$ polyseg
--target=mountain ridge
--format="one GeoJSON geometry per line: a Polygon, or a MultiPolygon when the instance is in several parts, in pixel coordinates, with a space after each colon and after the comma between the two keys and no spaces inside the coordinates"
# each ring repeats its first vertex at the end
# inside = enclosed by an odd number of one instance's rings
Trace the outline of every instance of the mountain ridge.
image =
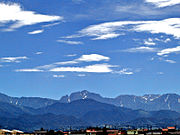
{"type": "Polygon", "coordinates": [[[51,105],[55,103],[67,103],[81,99],[92,99],[99,102],[110,104],[117,106],[124,107],[136,110],[137,109],[141,109],[149,111],[167,110],[171,110],[175,111],[180,112],[180,95],[179,95],[175,93],[170,93],[159,95],[161,94],[146,94],[142,96],[131,95],[127,95],[127,94],[117,96],[113,98],[104,97],[99,94],[87,91],[88,90],[82,90],[84,91],[75,92],[68,95],[63,96],[58,100],[48,98],[34,97],[11,97],[4,94],[0,93],[0,101],[1,101],[20,106],[30,107],[35,109],[45,107],[49,105],[51,105]]]}
{"type": "Polygon", "coordinates": [[[141,109],[149,111],[166,110],[172,110],[180,112],[180,95],[179,95],[175,93],[170,93],[159,95],[161,94],[146,94],[142,96],[130,95],[120,95],[114,98],[111,98],[103,97],[99,94],[89,92],[86,90],[82,91],[78,91],[80,92],[71,93],[68,97],[68,95],[64,96],[60,99],[60,102],[66,103],[80,99],[84,99],[88,98],[104,103],[112,104],[118,106],[134,109],[141,109]]]}

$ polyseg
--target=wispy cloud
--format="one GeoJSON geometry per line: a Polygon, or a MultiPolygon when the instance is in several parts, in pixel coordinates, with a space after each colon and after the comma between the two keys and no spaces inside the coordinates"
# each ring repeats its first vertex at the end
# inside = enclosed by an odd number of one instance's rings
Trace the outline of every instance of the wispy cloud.
{"type": "Polygon", "coordinates": [[[103,64],[98,64],[90,65],[82,67],[58,67],[47,69],[49,70],[35,68],[29,69],[18,69],[14,71],[17,72],[45,72],[43,71],[50,72],[83,72],[98,73],[112,73],[113,71],[114,70],[110,68],[117,67],[116,65],[110,65],[106,63],[103,64]]]}
{"type": "MultiPolygon", "coordinates": [[[[76,64],[82,62],[96,62],[105,61],[109,61],[110,59],[109,57],[97,54],[91,54],[87,55],[83,55],[80,57],[76,59],[70,61],[58,62],[46,65],[40,66],[39,66],[32,68],[18,69],[14,71],[19,72],[79,72],[80,74],[76,75],[80,77],[86,76],[86,75],[82,73],[106,73],[121,74],[125,74],[127,75],[134,74],[130,68],[124,68],[120,70],[119,69],[119,65],[113,65],[106,63],[102,63],[94,64],[83,66],[63,66],[65,65],[69,65],[76,64]]],[[[57,78],[63,77],[63,76],[54,74],[56,75],[53,76],[57,78]]]]}
{"type": "Polygon", "coordinates": [[[180,53],[180,46],[178,46],[174,48],[167,48],[162,50],[157,53],[157,55],[162,56],[162,55],[166,55],[172,53],[180,53]]]}
{"type": "Polygon", "coordinates": [[[19,4],[15,3],[2,3],[1,1],[0,6],[0,23],[7,24],[5,23],[13,22],[13,24],[9,26],[6,30],[9,31],[11,31],[17,28],[19,28],[23,26],[32,25],[45,22],[50,22],[59,21],[63,20],[63,17],[59,16],[45,15],[36,13],[32,11],[27,11],[23,10],[23,9],[19,4]]]}
{"type": "Polygon", "coordinates": [[[76,54],[69,54],[64,56],[68,57],[73,57],[78,55],[76,54]]]}
{"type": "Polygon", "coordinates": [[[171,41],[171,39],[169,38],[166,39],[162,42],[166,43],[171,41]]]}
{"type": "Polygon", "coordinates": [[[57,40],[57,42],[64,43],[68,44],[75,45],[83,44],[83,42],[79,41],[74,41],[62,40],[57,40]]]}
{"type": "Polygon", "coordinates": [[[156,8],[143,3],[139,3],[138,1],[136,2],[132,2],[131,4],[131,2],[126,5],[121,4],[116,6],[115,8],[114,8],[117,13],[122,14],[129,14],[139,16],[150,16],[163,15],[163,11],[161,10],[159,10],[156,8]]]}
{"type": "Polygon", "coordinates": [[[35,34],[38,34],[44,32],[43,28],[42,30],[37,30],[29,32],[27,33],[33,35],[35,34]]]}
{"type": "Polygon", "coordinates": [[[43,70],[32,68],[34,69],[16,69],[15,72],[43,72],[43,70]]]}
{"type": "Polygon", "coordinates": [[[78,34],[67,36],[63,38],[70,38],[89,37],[93,37],[92,40],[115,38],[123,34],[127,31],[130,32],[130,31],[143,32],[148,32],[154,34],[164,34],[171,35],[177,38],[180,38],[180,18],[171,18],[167,19],[158,21],[124,21],[110,22],[94,25],[89,26],[79,31],[78,34]]]}
{"type": "Polygon", "coordinates": [[[176,61],[167,59],[168,60],[163,60],[166,62],[171,63],[173,63],[171,64],[176,63],[176,61]]]}
{"type": "Polygon", "coordinates": [[[60,24],[60,22],[55,22],[57,23],[46,24],[48,25],[44,25],[41,27],[50,27],[55,26],[60,24]]]}
{"type": "Polygon", "coordinates": [[[122,74],[126,75],[130,75],[135,74],[130,70],[132,69],[126,68],[123,69],[119,71],[114,71],[113,73],[119,74],[124,75],[122,74]]]}
{"type": "Polygon", "coordinates": [[[43,52],[37,52],[34,54],[39,55],[43,54],[43,52]]]}
{"type": "Polygon", "coordinates": [[[76,76],[81,77],[85,77],[87,75],[85,74],[79,74],[76,76]]]}
{"type": "Polygon", "coordinates": [[[108,39],[115,38],[121,35],[126,35],[124,33],[118,34],[114,33],[111,33],[107,34],[101,35],[97,37],[92,39],[93,40],[103,40],[108,39]]]}
{"type": "Polygon", "coordinates": [[[99,73],[109,73],[113,71],[111,68],[111,67],[115,67],[115,66],[107,64],[94,64],[96,65],[91,65],[83,67],[59,67],[51,69],[50,70],[50,71],[55,72],[84,72],[99,73]]]}
{"type": "Polygon", "coordinates": [[[162,75],[165,73],[163,72],[157,72],[157,74],[162,75]]]}
{"type": "Polygon", "coordinates": [[[156,52],[159,50],[156,48],[149,47],[145,46],[141,46],[143,47],[130,48],[122,51],[125,52],[135,53],[138,52],[143,53],[152,52],[156,52]]]}
{"type": "Polygon", "coordinates": [[[144,44],[149,46],[153,45],[157,45],[156,44],[153,40],[152,38],[147,38],[149,39],[144,40],[144,44]]]}
{"type": "Polygon", "coordinates": [[[53,75],[54,78],[64,78],[66,76],[64,75],[53,75]]]}
{"type": "Polygon", "coordinates": [[[109,57],[97,54],[92,54],[88,55],[83,55],[79,58],[74,60],[77,61],[82,61],[86,62],[99,61],[108,61],[111,59],[109,57]]]}
{"type": "Polygon", "coordinates": [[[12,63],[10,62],[20,63],[22,61],[20,60],[25,60],[29,58],[25,56],[21,56],[23,57],[4,57],[0,58],[0,62],[5,62],[12,63]]]}
{"type": "Polygon", "coordinates": [[[178,0],[146,0],[146,2],[151,3],[157,6],[158,7],[162,8],[163,7],[172,6],[178,4],[180,4],[180,1],[178,0]]]}
{"type": "Polygon", "coordinates": [[[173,64],[177,62],[176,61],[168,59],[165,59],[162,57],[157,58],[161,61],[173,64]]]}
{"type": "MultiPolygon", "coordinates": [[[[94,62],[105,61],[109,61],[110,59],[111,58],[102,55],[96,54],[91,54],[87,55],[83,55],[80,57],[76,59],[69,61],[60,62],[56,62],[51,64],[40,66],[34,67],[36,68],[26,69],[19,69],[15,71],[22,72],[31,72],[29,71],[36,72],[49,71],[53,71],[59,69],[63,70],[67,69],[71,70],[69,69],[77,69],[75,70],[82,69],[89,69],[96,67],[98,68],[99,66],[98,64],[94,66],[90,66],[82,67],[83,68],[79,67],[59,67],[57,66],[68,65],[76,64],[82,62],[94,62]]],[[[107,67],[109,66],[106,64],[102,64],[105,66],[99,65],[103,67],[104,67],[104,70],[106,66],[107,67]]]]}
{"type": "Polygon", "coordinates": [[[56,67],[59,65],[65,65],[76,64],[82,62],[94,62],[103,61],[107,61],[111,59],[109,57],[97,54],[91,54],[87,55],[83,55],[80,57],[76,59],[70,61],[58,62],[57,62],[50,64],[47,65],[36,67],[42,69],[47,69],[51,68],[56,67]]]}

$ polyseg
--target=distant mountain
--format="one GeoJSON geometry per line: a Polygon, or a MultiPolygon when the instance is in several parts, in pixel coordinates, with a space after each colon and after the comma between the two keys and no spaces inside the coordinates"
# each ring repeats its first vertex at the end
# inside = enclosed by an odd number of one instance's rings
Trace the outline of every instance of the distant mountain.
{"type": "Polygon", "coordinates": [[[99,102],[110,104],[123,107],[134,109],[141,109],[149,111],[168,110],[172,110],[180,112],[180,95],[174,94],[166,94],[162,95],[152,94],[147,94],[143,96],[127,95],[122,95],[118,96],[115,98],[106,98],[101,96],[101,95],[89,92],[85,90],[84,91],[72,93],[69,97],[68,95],[62,97],[60,100],[60,102],[64,103],[68,103],[76,100],[83,99],[91,99],[95,100],[99,102]]]}
{"type": "Polygon", "coordinates": [[[37,112],[46,114],[47,113],[52,113],[56,115],[64,114],[66,115],[73,116],[89,123],[93,125],[104,124],[112,124],[119,123],[119,124],[128,122],[140,118],[148,118],[169,119],[173,120],[179,118],[180,118],[180,113],[173,111],[166,110],[156,111],[154,111],[134,110],[109,104],[103,103],[90,99],[79,99],[81,100],[76,100],[69,103],[56,103],[52,105],[42,108],[37,109],[37,112]]]}
{"type": "Polygon", "coordinates": [[[69,103],[63,103],[57,102],[51,105],[44,107],[36,109],[28,107],[19,106],[3,102],[0,102],[0,128],[14,129],[14,128],[27,131],[31,131],[35,129],[38,129],[42,127],[46,129],[54,129],[65,128],[69,126],[93,126],[105,124],[113,124],[117,125],[122,124],[130,124],[135,126],[140,125],[144,123],[156,125],[161,124],[158,126],[172,126],[175,124],[180,127],[180,113],[174,111],[164,110],[158,111],[154,111],[134,110],[109,104],[103,103],[90,99],[79,99],[81,100],[76,100],[69,103]]]}
{"type": "Polygon", "coordinates": [[[95,93],[89,92],[85,89],[84,91],[72,93],[72,94],[61,97],[60,100],[56,100],[47,98],[33,97],[22,97],[18,98],[16,97],[11,97],[0,93],[0,101],[12,104],[17,106],[35,108],[33,109],[41,108],[57,103],[70,103],[77,100],[84,99],[92,99],[99,102],[104,103],[111,104],[117,106],[124,107],[136,110],[140,109],[148,111],[169,110],[180,112],[180,95],[174,94],[165,94],[161,95],[153,94],[147,94],[143,96],[127,95],[121,95],[114,98],[107,98],[95,93]]]}
{"type": "Polygon", "coordinates": [[[48,105],[54,104],[54,103],[58,102],[58,100],[48,99],[48,98],[32,97],[23,97],[19,98],[15,97],[11,97],[4,94],[0,93],[0,102],[4,102],[12,104],[18,106],[23,106],[35,108],[39,108],[44,107],[48,105]]]}

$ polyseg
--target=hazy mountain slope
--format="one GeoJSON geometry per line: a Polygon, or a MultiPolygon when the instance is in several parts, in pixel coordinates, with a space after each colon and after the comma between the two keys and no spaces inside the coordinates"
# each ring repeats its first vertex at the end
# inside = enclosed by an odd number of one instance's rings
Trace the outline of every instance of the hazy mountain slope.
{"type": "Polygon", "coordinates": [[[39,129],[43,127],[45,129],[56,129],[63,128],[71,126],[86,126],[87,124],[87,122],[83,122],[82,120],[78,120],[78,119],[72,116],[60,115],[49,114],[37,115],[29,115],[25,114],[27,115],[20,115],[19,117],[15,118],[8,118],[0,117],[0,124],[1,128],[13,129],[17,129],[25,131],[31,131],[39,129]]]}
{"type": "Polygon", "coordinates": [[[28,112],[28,113],[30,112],[26,110],[22,110],[24,109],[11,104],[3,102],[0,102],[0,117],[10,117],[11,118],[16,117],[23,114],[28,112]]]}
{"type": "Polygon", "coordinates": [[[119,107],[112,105],[95,101],[96,100],[88,99],[80,99],[82,100],[78,100],[68,103],[56,103],[43,108],[37,109],[39,113],[46,113],[63,114],[70,115],[74,116],[79,117],[83,116],[84,114],[90,111],[99,110],[114,110],[118,108],[120,110],[132,111],[130,110],[132,109],[123,108],[123,109],[119,107]]]}

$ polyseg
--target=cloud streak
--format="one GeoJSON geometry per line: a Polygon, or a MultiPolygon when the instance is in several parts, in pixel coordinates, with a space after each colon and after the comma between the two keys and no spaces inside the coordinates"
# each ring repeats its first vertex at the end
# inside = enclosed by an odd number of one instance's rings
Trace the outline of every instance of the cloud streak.
{"type": "Polygon", "coordinates": [[[14,63],[20,63],[22,59],[23,60],[29,59],[25,56],[21,56],[23,57],[4,57],[0,58],[0,62],[14,63]]]}
{"type": "Polygon", "coordinates": [[[64,75],[53,75],[54,78],[64,78],[66,76],[64,75]]]}
{"type": "Polygon", "coordinates": [[[64,43],[72,45],[76,45],[83,44],[83,42],[79,41],[74,41],[62,40],[57,40],[57,42],[64,43]]]}
{"type": "Polygon", "coordinates": [[[162,34],[171,35],[175,37],[176,38],[180,38],[180,18],[167,18],[169,19],[154,21],[124,21],[110,22],[94,25],[89,26],[79,31],[78,34],[67,36],[63,38],[71,38],[88,37],[92,37],[92,40],[103,40],[105,39],[116,38],[121,35],[124,35],[125,32],[148,32],[154,34],[162,34]]]}
{"type": "Polygon", "coordinates": [[[178,0],[146,0],[146,2],[151,3],[155,5],[160,8],[165,7],[171,6],[175,5],[180,4],[180,1],[178,0]]]}
{"type": "Polygon", "coordinates": [[[156,44],[153,40],[152,38],[148,38],[147,40],[144,40],[144,44],[150,46],[156,45],[156,44]]]}
{"type": "Polygon", "coordinates": [[[166,55],[172,53],[180,53],[180,46],[178,46],[174,48],[167,48],[162,50],[157,53],[157,55],[161,56],[166,55]]]}
{"type": "Polygon", "coordinates": [[[59,67],[51,69],[48,71],[55,72],[84,72],[99,73],[109,73],[113,71],[111,68],[111,67],[115,67],[115,66],[107,64],[94,64],[96,65],[91,65],[83,67],[59,67]]]}
{"type": "Polygon", "coordinates": [[[129,68],[125,68],[119,71],[114,71],[114,73],[122,75],[130,75],[135,74],[131,71],[130,70],[129,68]]]}
{"type": "Polygon", "coordinates": [[[16,72],[43,72],[43,70],[38,69],[34,68],[32,69],[18,69],[14,71],[16,72]]]}
{"type": "Polygon", "coordinates": [[[138,52],[143,53],[152,52],[156,52],[159,50],[156,48],[149,47],[145,46],[141,46],[143,47],[130,48],[122,51],[125,52],[134,53],[138,52]]]}
{"type": "Polygon", "coordinates": [[[63,19],[63,17],[59,16],[45,15],[36,13],[32,11],[27,11],[23,10],[23,9],[19,4],[15,3],[9,3],[11,4],[3,3],[1,1],[0,6],[0,23],[4,24],[8,24],[9,22],[13,22],[13,24],[9,26],[10,27],[5,30],[7,31],[11,31],[18,28],[25,26],[32,25],[40,23],[47,22],[62,21],[63,19]]]}
{"type": "Polygon", "coordinates": [[[42,28],[41,30],[37,30],[29,32],[27,33],[31,35],[38,34],[44,32],[44,30],[42,28]]]}
{"type": "Polygon", "coordinates": [[[48,69],[56,67],[60,65],[64,65],[77,64],[81,62],[92,62],[105,61],[109,61],[110,59],[111,58],[102,55],[96,54],[90,54],[88,55],[83,55],[80,57],[76,59],[69,61],[60,62],[56,62],[51,64],[46,65],[37,67],[37,68],[42,69],[48,69]]]}

